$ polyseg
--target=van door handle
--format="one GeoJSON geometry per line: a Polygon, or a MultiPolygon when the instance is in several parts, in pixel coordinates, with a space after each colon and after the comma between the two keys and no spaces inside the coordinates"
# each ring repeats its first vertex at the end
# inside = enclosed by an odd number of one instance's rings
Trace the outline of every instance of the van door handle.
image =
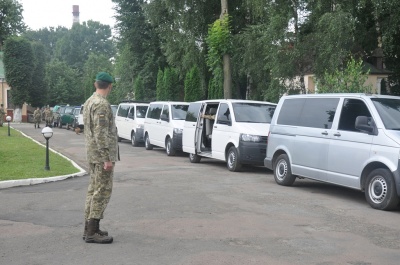
{"type": "Polygon", "coordinates": [[[338,132],[332,135],[337,136],[338,136],[338,137],[342,135],[338,132]]]}
{"type": "Polygon", "coordinates": [[[328,135],[328,133],[329,132],[325,131],[320,134],[324,135],[328,135]]]}

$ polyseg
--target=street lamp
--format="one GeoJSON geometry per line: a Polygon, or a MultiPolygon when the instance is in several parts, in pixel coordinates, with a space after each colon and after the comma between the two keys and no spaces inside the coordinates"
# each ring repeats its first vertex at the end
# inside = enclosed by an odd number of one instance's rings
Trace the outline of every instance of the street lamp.
{"type": "Polygon", "coordinates": [[[11,116],[7,116],[6,119],[6,120],[8,123],[8,136],[10,136],[10,126],[11,116]]]}
{"type": "Polygon", "coordinates": [[[45,170],[50,170],[49,163],[49,140],[52,136],[53,134],[53,130],[49,127],[45,127],[42,129],[42,133],[43,135],[46,140],[46,161],[45,170]]]}

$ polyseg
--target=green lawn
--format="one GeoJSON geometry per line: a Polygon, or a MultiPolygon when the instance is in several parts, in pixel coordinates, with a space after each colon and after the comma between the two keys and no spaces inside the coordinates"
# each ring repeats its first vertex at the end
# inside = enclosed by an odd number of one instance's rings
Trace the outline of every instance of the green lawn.
{"type": "Polygon", "coordinates": [[[55,153],[49,151],[49,160],[50,170],[45,170],[46,148],[27,138],[17,131],[10,128],[10,136],[8,136],[8,127],[3,125],[5,127],[0,127],[0,181],[33,178],[42,178],[71,174],[79,172],[79,170],[73,166],[71,162],[55,153]]]}

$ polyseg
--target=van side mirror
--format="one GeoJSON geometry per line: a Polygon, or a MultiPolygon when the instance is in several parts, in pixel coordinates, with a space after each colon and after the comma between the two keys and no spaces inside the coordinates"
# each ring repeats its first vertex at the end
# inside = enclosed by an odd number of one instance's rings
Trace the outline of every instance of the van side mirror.
{"type": "Polygon", "coordinates": [[[370,134],[374,133],[375,129],[374,122],[370,120],[372,119],[365,116],[358,116],[356,119],[355,124],[355,128],[362,131],[366,132],[370,134]]]}
{"type": "Polygon", "coordinates": [[[160,116],[161,120],[169,122],[169,117],[165,114],[161,114],[161,118],[160,116]]]}
{"type": "Polygon", "coordinates": [[[133,119],[134,119],[134,117],[133,113],[128,113],[128,118],[133,119]]]}

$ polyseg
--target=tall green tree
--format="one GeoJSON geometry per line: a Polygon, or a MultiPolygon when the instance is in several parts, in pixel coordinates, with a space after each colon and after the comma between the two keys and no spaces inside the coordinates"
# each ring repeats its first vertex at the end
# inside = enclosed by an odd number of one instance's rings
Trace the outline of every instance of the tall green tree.
{"type": "Polygon", "coordinates": [[[132,53],[128,44],[120,47],[118,54],[115,60],[114,70],[114,74],[117,81],[111,95],[110,95],[113,99],[115,96],[115,102],[119,102],[124,99],[125,99],[128,93],[132,92],[134,87],[135,73],[134,68],[135,62],[132,58],[132,53]]]}
{"type": "Polygon", "coordinates": [[[198,69],[195,65],[186,75],[184,83],[184,87],[185,93],[184,101],[189,102],[197,101],[202,99],[202,94],[201,85],[200,74],[198,69]]]}
{"type": "Polygon", "coordinates": [[[45,77],[46,58],[45,47],[42,43],[38,42],[33,42],[32,47],[34,58],[34,67],[32,71],[32,84],[28,92],[29,92],[30,104],[35,107],[41,107],[45,105],[47,101],[47,91],[48,93],[45,77]]]}
{"type": "Polygon", "coordinates": [[[49,89],[48,96],[48,104],[54,106],[54,105],[64,103],[64,104],[77,105],[82,104],[83,94],[81,87],[81,80],[79,72],[62,61],[54,60],[47,64],[46,69],[46,79],[47,85],[49,89]]]}
{"type": "MultiPolygon", "coordinates": [[[[149,2],[142,0],[113,0],[116,8],[116,17],[117,21],[116,28],[119,36],[118,41],[118,45],[119,49],[129,56],[130,68],[130,73],[121,71],[118,73],[121,80],[130,80],[132,85],[135,78],[140,75],[143,80],[147,98],[156,98],[156,83],[158,69],[166,67],[165,58],[161,52],[159,38],[145,13],[145,7],[149,2]],[[126,51],[128,48],[129,52],[126,51]]],[[[132,89],[131,85],[128,86],[132,89]]]]}
{"type": "Polygon", "coordinates": [[[182,87],[179,81],[179,77],[176,69],[168,67],[164,71],[163,80],[164,96],[164,100],[175,101],[180,101],[181,99],[182,90],[181,89],[182,87]]]}
{"type": "Polygon", "coordinates": [[[0,3],[0,49],[1,51],[5,40],[9,37],[23,32],[26,28],[25,24],[24,24],[22,15],[23,9],[22,5],[16,0],[1,0],[0,3]]]}
{"type": "Polygon", "coordinates": [[[66,35],[69,30],[65,27],[57,26],[59,27],[53,28],[55,27],[44,28],[37,30],[28,30],[22,35],[26,38],[32,41],[34,41],[42,43],[45,47],[46,59],[48,62],[53,59],[55,58],[56,49],[56,45],[59,40],[65,35],[66,35]]]}
{"type": "Polygon", "coordinates": [[[167,97],[165,88],[164,83],[164,72],[160,69],[159,68],[157,76],[156,91],[156,99],[159,100],[166,100],[167,97]]]}
{"type": "Polygon", "coordinates": [[[144,100],[146,99],[145,94],[144,84],[142,79],[140,75],[136,78],[134,85],[135,97],[136,100],[144,100]]]}
{"type": "Polygon", "coordinates": [[[85,63],[88,59],[90,53],[95,53],[104,55],[106,58],[110,59],[115,56],[115,51],[111,33],[111,29],[109,25],[104,25],[95,21],[90,20],[81,24],[74,24],[70,30],[60,39],[57,41],[56,48],[56,57],[69,65],[69,66],[82,71],[85,63]]]}
{"type": "Polygon", "coordinates": [[[7,39],[4,43],[4,54],[5,76],[7,81],[11,88],[11,94],[12,98],[11,100],[17,107],[21,107],[24,103],[30,101],[29,92],[31,88],[32,84],[32,76],[35,65],[34,60],[34,55],[32,49],[31,43],[24,38],[15,36],[7,39]]]}
{"type": "Polygon", "coordinates": [[[363,60],[356,60],[352,57],[347,63],[345,67],[338,68],[333,73],[326,71],[322,79],[317,79],[318,85],[318,93],[372,93],[372,87],[363,85],[368,80],[368,73],[363,70],[363,60]]]}

